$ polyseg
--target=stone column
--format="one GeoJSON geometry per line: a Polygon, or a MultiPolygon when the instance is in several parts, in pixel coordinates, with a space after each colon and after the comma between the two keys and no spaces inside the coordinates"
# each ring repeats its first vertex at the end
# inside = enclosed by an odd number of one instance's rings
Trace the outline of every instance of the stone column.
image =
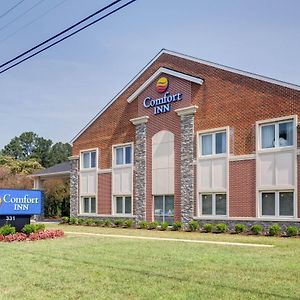
{"type": "Polygon", "coordinates": [[[69,158],[71,162],[70,182],[70,217],[77,217],[78,215],[79,201],[80,201],[78,193],[79,188],[78,183],[79,185],[79,156],[73,156],[69,158]]]}
{"type": "Polygon", "coordinates": [[[194,193],[194,168],[193,164],[194,154],[194,114],[198,107],[196,106],[191,106],[189,107],[175,110],[181,120],[181,155],[180,160],[181,164],[180,173],[181,195],[181,221],[183,224],[184,228],[188,228],[188,222],[193,219],[194,193]]]}
{"type": "Polygon", "coordinates": [[[135,205],[136,223],[138,224],[139,221],[146,219],[146,128],[147,128],[146,124],[149,118],[150,117],[146,116],[141,117],[129,120],[135,125],[135,130],[136,138],[134,155],[135,177],[135,205]]]}

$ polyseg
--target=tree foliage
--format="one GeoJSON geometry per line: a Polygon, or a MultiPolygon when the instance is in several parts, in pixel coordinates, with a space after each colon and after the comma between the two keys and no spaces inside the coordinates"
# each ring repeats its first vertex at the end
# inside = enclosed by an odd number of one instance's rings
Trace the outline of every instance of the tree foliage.
{"type": "Polygon", "coordinates": [[[15,137],[5,146],[1,152],[2,155],[7,156],[11,156],[17,160],[22,161],[33,159],[40,163],[44,167],[49,167],[51,166],[67,160],[71,153],[71,146],[67,143],[62,143],[60,142],[53,145],[52,140],[39,137],[36,133],[32,132],[23,132],[19,137],[15,137]]]}

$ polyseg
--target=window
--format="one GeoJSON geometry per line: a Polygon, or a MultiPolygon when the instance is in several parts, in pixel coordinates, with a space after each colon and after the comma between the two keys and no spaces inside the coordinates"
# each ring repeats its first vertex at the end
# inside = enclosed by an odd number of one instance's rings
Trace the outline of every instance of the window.
{"type": "Polygon", "coordinates": [[[294,214],[294,199],[293,192],[289,191],[277,191],[275,192],[262,192],[261,195],[261,214],[262,216],[285,217],[292,217],[294,214]]]}
{"type": "Polygon", "coordinates": [[[95,197],[82,197],[82,207],[81,212],[87,214],[96,213],[96,201],[95,197]]]}
{"type": "Polygon", "coordinates": [[[172,225],[174,220],[174,196],[172,195],[161,195],[159,196],[154,196],[154,220],[160,223],[162,222],[166,222],[170,225],[172,225]]]}
{"type": "Polygon", "coordinates": [[[220,216],[225,216],[227,213],[227,207],[226,209],[227,203],[226,198],[226,194],[222,193],[211,193],[207,194],[201,194],[200,197],[200,211],[201,215],[220,216]]]}
{"type": "Polygon", "coordinates": [[[200,151],[202,156],[211,155],[222,154],[227,152],[226,149],[226,133],[227,132],[223,131],[222,132],[218,132],[207,134],[201,134],[200,137],[200,151]]]}
{"type": "Polygon", "coordinates": [[[83,152],[81,155],[81,161],[82,161],[81,165],[83,169],[95,168],[96,166],[96,151],[92,151],[88,152],[83,152]]]}
{"type": "Polygon", "coordinates": [[[114,202],[115,214],[132,214],[132,207],[131,200],[131,196],[115,196],[114,198],[114,202]]]}
{"type": "Polygon", "coordinates": [[[126,145],[128,146],[116,147],[115,148],[114,154],[115,156],[115,164],[119,166],[122,165],[127,165],[132,163],[132,149],[131,145],[126,145]]]}
{"type": "Polygon", "coordinates": [[[283,147],[292,146],[293,144],[293,121],[286,121],[282,122],[278,122],[270,124],[262,125],[261,126],[261,148],[264,149],[276,148],[283,147]]]}

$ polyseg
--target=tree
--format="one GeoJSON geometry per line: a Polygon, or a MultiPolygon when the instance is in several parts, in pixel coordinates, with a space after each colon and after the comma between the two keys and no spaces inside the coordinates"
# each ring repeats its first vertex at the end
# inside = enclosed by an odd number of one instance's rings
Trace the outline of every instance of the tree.
{"type": "Polygon", "coordinates": [[[49,167],[56,164],[61,162],[66,161],[71,154],[71,146],[67,143],[57,143],[52,146],[52,141],[39,136],[33,132],[24,132],[18,137],[14,137],[4,148],[1,152],[2,155],[9,156],[22,161],[33,159],[40,163],[44,167],[49,167]]]}

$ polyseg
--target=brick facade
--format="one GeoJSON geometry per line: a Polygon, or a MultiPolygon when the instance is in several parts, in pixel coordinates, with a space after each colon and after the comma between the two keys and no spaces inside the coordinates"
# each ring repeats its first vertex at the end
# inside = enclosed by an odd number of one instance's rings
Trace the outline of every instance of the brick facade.
{"type": "MultiPolygon", "coordinates": [[[[101,115],[92,122],[73,142],[73,155],[79,155],[82,150],[93,148],[99,148],[98,169],[112,169],[112,145],[130,142],[136,143],[135,136],[135,127],[129,120],[143,116],[148,116],[146,139],[146,221],[152,221],[153,210],[152,187],[152,136],[162,130],[171,131],[175,137],[175,164],[174,215],[175,220],[181,220],[180,179],[180,151],[181,147],[180,126],[180,117],[175,113],[175,109],[182,108],[195,105],[199,107],[194,116],[194,132],[228,126],[230,127],[230,156],[234,156],[255,154],[256,148],[255,126],[257,121],[286,116],[299,115],[300,111],[300,91],[265,81],[248,77],[238,73],[209,65],[200,63],[195,60],[163,53],[146,68],[119,97],[112,102],[101,115]],[[149,96],[155,99],[162,96],[155,89],[156,79],[129,104],[126,99],[131,95],[160,67],[163,67],[205,80],[202,85],[169,75],[163,74],[170,82],[169,93],[179,92],[183,94],[183,100],[173,103],[171,111],[160,115],[153,115],[153,108],[143,108],[142,101],[149,96]]],[[[256,218],[256,159],[229,161],[228,179],[229,183],[227,194],[229,201],[229,217],[256,218]]],[[[98,214],[111,214],[111,174],[98,174],[98,214]]],[[[300,184],[298,178],[298,216],[300,219],[300,184]]],[[[194,202],[192,206],[196,214],[197,207],[196,202],[198,196],[195,189],[194,202]]],[[[298,156],[297,163],[298,170],[297,174],[300,179],[300,160],[298,156]]],[[[300,131],[298,127],[297,143],[300,148],[300,131]]],[[[194,143],[194,159],[197,159],[197,147],[194,143]]],[[[195,187],[197,181],[195,176],[195,187]]],[[[135,196],[133,191],[133,200],[135,196]]]]}

